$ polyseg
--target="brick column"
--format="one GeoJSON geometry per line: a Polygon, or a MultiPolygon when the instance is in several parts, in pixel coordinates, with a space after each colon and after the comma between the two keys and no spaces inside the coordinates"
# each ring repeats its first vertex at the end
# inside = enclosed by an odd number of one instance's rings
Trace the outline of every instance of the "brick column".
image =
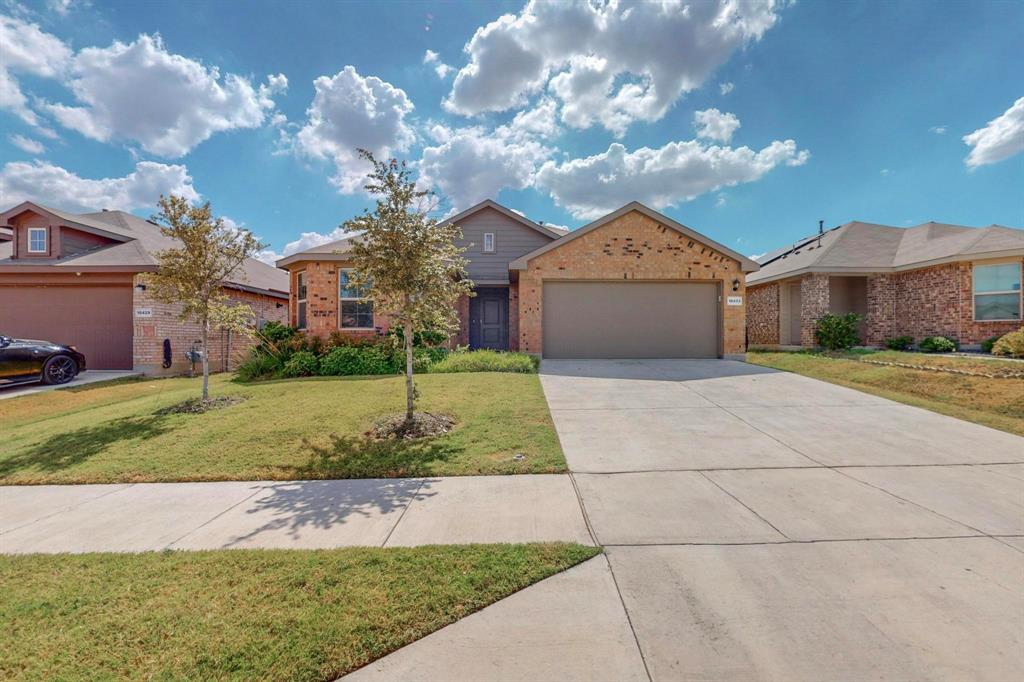
{"type": "Polygon", "coordinates": [[[892,274],[876,274],[867,277],[867,308],[865,324],[865,338],[861,341],[868,345],[881,346],[885,339],[897,336],[895,325],[896,302],[895,285],[892,274]]]}
{"type": "Polygon", "coordinates": [[[812,347],[817,345],[815,334],[817,321],[829,311],[830,299],[829,278],[827,274],[817,273],[812,273],[803,276],[801,280],[801,345],[805,347],[812,347]]]}

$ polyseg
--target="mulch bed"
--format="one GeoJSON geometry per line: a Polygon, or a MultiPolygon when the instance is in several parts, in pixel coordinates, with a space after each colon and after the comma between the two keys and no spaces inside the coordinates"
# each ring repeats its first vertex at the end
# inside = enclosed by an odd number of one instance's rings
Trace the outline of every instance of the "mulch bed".
{"type": "Polygon", "coordinates": [[[406,422],[404,413],[389,415],[376,422],[371,430],[365,435],[379,439],[398,439],[409,440],[434,437],[446,434],[451,431],[455,424],[455,420],[450,416],[425,412],[415,412],[412,423],[406,422]]]}
{"type": "Polygon", "coordinates": [[[191,398],[182,402],[157,410],[154,414],[162,416],[177,414],[201,414],[206,412],[231,406],[243,402],[245,398],[238,396],[221,396],[204,400],[199,398],[191,398]]]}

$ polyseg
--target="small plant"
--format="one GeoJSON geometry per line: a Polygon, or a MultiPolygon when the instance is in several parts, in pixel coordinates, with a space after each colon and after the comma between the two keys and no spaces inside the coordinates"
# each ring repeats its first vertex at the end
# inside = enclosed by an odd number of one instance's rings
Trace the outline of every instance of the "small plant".
{"type": "Polygon", "coordinates": [[[282,375],[286,377],[299,377],[310,376],[318,374],[320,369],[320,362],[314,353],[307,351],[298,351],[291,356],[284,364],[282,371],[282,375]]]}
{"type": "Polygon", "coordinates": [[[957,344],[952,340],[942,336],[932,336],[924,339],[918,344],[918,348],[921,352],[930,353],[945,353],[957,351],[957,344]]]}
{"type": "Polygon", "coordinates": [[[986,339],[982,341],[980,345],[982,352],[992,354],[994,345],[1001,337],[999,336],[994,336],[986,339]]]}
{"type": "Polygon", "coordinates": [[[271,321],[266,323],[260,332],[262,339],[271,343],[278,344],[289,340],[298,333],[297,328],[281,323],[271,321]]]}
{"type": "Polygon", "coordinates": [[[898,351],[907,351],[912,347],[914,340],[912,336],[899,336],[892,338],[888,338],[883,341],[883,343],[887,349],[898,351]]]}
{"type": "Polygon", "coordinates": [[[477,350],[473,351],[459,351],[448,353],[445,358],[429,366],[430,373],[475,372],[498,372],[533,373],[537,371],[538,360],[528,354],[516,352],[502,352],[490,350],[477,350]]]}
{"type": "Polygon", "coordinates": [[[282,364],[278,358],[272,355],[262,352],[257,349],[253,349],[247,359],[239,365],[236,371],[236,377],[242,381],[251,381],[264,378],[268,378],[272,376],[282,369],[282,364]]]}
{"type": "Polygon", "coordinates": [[[815,333],[818,344],[830,351],[845,350],[859,344],[860,340],[857,328],[861,317],[855,313],[849,313],[842,315],[828,313],[818,320],[815,333]]]}
{"type": "Polygon", "coordinates": [[[995,355],[1017,358],[1024,358],[1024,326],[1016,331],[1007,333],[998,339],[994,344],[991,352],[995,355]]]}

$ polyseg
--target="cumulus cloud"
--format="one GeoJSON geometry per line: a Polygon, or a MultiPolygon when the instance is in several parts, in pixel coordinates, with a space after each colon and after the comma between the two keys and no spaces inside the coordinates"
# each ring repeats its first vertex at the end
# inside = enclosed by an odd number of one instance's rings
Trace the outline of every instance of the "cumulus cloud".
{"type": "Polygon", "coordinates": [[[434,70],[438,77],[442,79],[446,78],[454,69],[450,65],[446,64],[441,61],[438,53],[428,49],[425,53],[423,60],[423,63],[433,65],[434,70]]]}
{"type": "Polygon", "coordinates": [[[21,73],[48,78],[58,77],[65,71],[73,52],[58,38],[41,30],[39,26],[14,17],[0,16],[0,44],[2,51],[0,62],[0,109],[7,109],[31,126],[42,126],[39,117],[29,106],[28,99],[21,89],[15,74],[21,73]]]}
{"type": "Polygon", "coordinates": [[[536,135],[545,138],[555,137],[559,132],[559,127],[557,121],[557,103],[549,98],[545,98],[531,109],[524,109],[516,114],[510,126],[512,131],[519,133],[536,135]]]}
{"type": "Polygon", "coordinates": [[[741,125],[739,120],[733,113],[724,113],[715,108],[694,112],[694,125],[698,137],[728,143],[731,139],[733,134],[741,125]]]}
{"type": "Polygon", "coordinates": [[[535,185],[549,192],[557,204],[567,209],[577,218],[588,219],[597,218],[633,200],[638,200],[659,210],[692,199],[701,194],[756,180],[780,165],[799,166],[809,159],[809,152],[798,150],[794,140],[775,141],[759,151],[744,147],[707,146],[696,140],[669,143],[657,149],[642,147],[630,153],[622,144],[614,143],[604,152],[593,156],[561,162],[547,161],[537,172],[535,185]]]}
{"type": "Polygon", "coordinates": [[[28,154],[37,155],[42,154],[45,150],[44,145],[35,139],[29,138],[19,134],[14,134],[9,136],[9,140],[12,144],[28,154]]]}
{"type": "Polygon", "coordinates": [[[68,85],[80,106],[48,102],[44,108],[62,124],[98,141],[121,140],[138,143],[145,151],[169,158],[180,157],[217,132],[261,126],[274,107],[272,96],[286,90],[288,80],[280,74],[270,76],[265,84],[255,86],[246,78],[235,74],[221,75],[218,69],[167,51],[160,36],[141,35],[131,44],[116,42],[105,48],[92,47],[81,50],[70,63],[68,85]]]}
{"type": "Polygon", "coordinates": [[[169,165],[146,161],[137,163],[134,171],[123,177],[96,179],[83,178],[63,168],[39,160],[32,162],[9,162],[0,169],[0,194],[9,205],[29,200],[74,211],[95,211],[104,208],[130,210],[155,207],[160,194],[176,194],[196,202],[201,196],[194,188],[186,167],[182,165],[169,165]]]}
{"type": "Polygon", "coordinates": [[[522,106],[545,86],[562,101],[562,121],[580,129],[598,123],[619,136],[635,120],[653,121],[661,118],[679,97],[701,85],[733,52],[760,38],[778,20],[775,0],[742,1],[732,0],[686,4],[678,2],[649,3],[615,2],[601,3],[531,0],[518,15],[505,15],[478,29],[464,48],[470,60],[458,73],[443,105],[450,111],[465,115],[502,111],[522,106]]]}
{"type": "Polygon", "coordinates": [[[342,193],[352,193],[361,190],[370,167],[358,158],[356,148],[367,148],[379,158],[391,156],[396,152],[407,150],[416,139],[415,131],[405,119],[414,107],[404,91],[376,77],[362,77],[353,66],[347,66],[334,76],[320,76],[314,81],[315,93],[313,101],[307,111],[307,120],[295,137],[295,150],[310,157],[329,160],[334,163],[336,171],[332,181],[342,193]]]}
{"type": "Polygon", "coordinates": [[[358,232],[348,232],[340,227],[328,233],[322,233],[313,231],[301,233],[299,238],[286,244],[282,252],[277,252],[271,249],[265,249],[256,254],[255,258],[270,265],[274,265],[277,260],[298,252],[335,241],[354,236],[358,232]]]}
{"type": "Polygon", "coordinates": [[[734,83],[730,82],[723,82],[719,84],[720,93],[724,96],[728,94],[733,91],[735,87],[734,83]]]}
{"type": "Polygon", "coordinates": [[[972,148],[965,160],[966,165],[971,169],[984,165],[996,163],[1024,151],[1024,96],[1015,101],[1013,105],[1000,116],[992,120],[985,126],[963,137],[963,141],[972,148]]]}
{"type": "Polygon", "coordinates": [[[503,126],[491,131],[478,126],[445,131],[443,143],[424,148],[419,165],[419,182],[426,187],[435,187],[450,203],[453,210],[461,210],[488,198],[494,198],[504,187],[518,190],[531,186],[538,165],[552,154],[553,150],[540,143],[532,136],[507,126],[503,126]]]}

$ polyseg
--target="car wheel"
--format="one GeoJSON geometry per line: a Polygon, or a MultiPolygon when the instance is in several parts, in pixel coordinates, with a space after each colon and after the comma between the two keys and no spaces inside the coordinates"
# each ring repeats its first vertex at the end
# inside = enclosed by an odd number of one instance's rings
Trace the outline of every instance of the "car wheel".
{"type": "Polygon", "coordinates": [[[78,372],[77,364],[74,359],[66,355],[57,355],[48,359],[43,366],[42,377],[43,383],[54,385],[66,383],[74,379],[78,372]]]}

